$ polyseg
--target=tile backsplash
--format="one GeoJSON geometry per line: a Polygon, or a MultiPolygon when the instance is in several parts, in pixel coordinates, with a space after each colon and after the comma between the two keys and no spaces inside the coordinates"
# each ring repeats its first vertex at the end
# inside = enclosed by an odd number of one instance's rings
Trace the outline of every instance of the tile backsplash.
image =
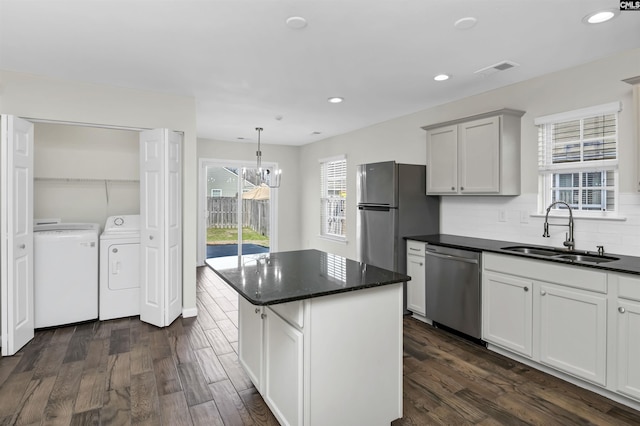
{"type": "MultiPolygon", "coordinates": [[[[550,238],[542,238],[544,219],[544,215],[539,215],[537,207],[537,194],[525,194],[515,197],[447,196],[441,197],[441,233],[481,238],[503,240],[531,244],[561,247],[569,228],[562,226],[550,226],[550,238]]],[[[596,251],[598,245],[603,245],[607,253],[640,256],[640,193],[619,193],[620,217],[625,219],[593,219],[575,218],[574,237],[576,244],[576,250],[596,251]]],[[[567,219],[554,217],[549,223],[567,224],[567,219]]]]}

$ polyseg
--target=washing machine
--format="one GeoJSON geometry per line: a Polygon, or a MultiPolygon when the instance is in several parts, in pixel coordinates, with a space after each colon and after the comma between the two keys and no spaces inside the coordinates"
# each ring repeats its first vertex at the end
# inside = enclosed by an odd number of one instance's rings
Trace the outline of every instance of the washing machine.
{"type": "Polygon", "coordinates": [[[121,215],[109,217],[105,224],[104,230],[100,237],[99,319],[104,320],[139,315],[140,311],[140,215],[121,215]]]}
{"type": "Polygon", "coordinates": [[[44,328],[91,320],[98,318],[98,236],[100,228],[98,224],[84,223],[54,223],[34,226],[34,328],[44,328]]]}

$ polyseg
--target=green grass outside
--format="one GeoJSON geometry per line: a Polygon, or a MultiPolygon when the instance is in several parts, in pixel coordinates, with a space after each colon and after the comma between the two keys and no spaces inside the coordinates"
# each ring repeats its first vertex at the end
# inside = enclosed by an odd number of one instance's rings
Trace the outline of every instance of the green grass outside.
{"type": "MultiPolygon", "coordinates": [[[[237,228],[207,228],[207,244],[233,244],[237,243],[237,228]]],[[[265,247],[269,247],[269,237],[260,234],[248,227],[244,227],[242,230],[242,238],[244,243],[257,244],[265,247]]]]}

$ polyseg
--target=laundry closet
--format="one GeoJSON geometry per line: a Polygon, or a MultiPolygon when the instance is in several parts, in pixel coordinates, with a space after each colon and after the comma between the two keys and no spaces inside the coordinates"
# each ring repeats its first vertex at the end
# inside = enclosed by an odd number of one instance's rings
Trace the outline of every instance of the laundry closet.
{"type": "Polygon", "coordinates": [[[160,327],[167,326],[180,315],[182,308],[182,217],[181,188],[182,134],[167,129],[131,130],[38,121],[2,115],[2,152],[0,156],[2,196],[0,200],[3,239],[9,249],[2,252],[1,297],[2,355],[11,355],[33,337],[33,329],[60,325],[98,318],[102,320],[137,315],[144,321],[160,327]],[[102,307],[76,317],[59,314],[67,310],[80,311],[79,306],[96,305],[102,307]],[[54,317],[39,323],[38,318],[45,310],[54,317]],[[55,281],[46,278],[56,273],[55,281]],[[38,295],[42,287],[49,291],[38,295]],[[92,287],[93,293],[84,292],[92,287]]]}
{"type": "Polygon", "coordinates": [[[139,314],[140,264],[139,199],[139,133],[134,131],[47,123],[35,123],[34,128],[34,297],[35,328],[42,328],[98,318],[104,320],[139,314]]]}

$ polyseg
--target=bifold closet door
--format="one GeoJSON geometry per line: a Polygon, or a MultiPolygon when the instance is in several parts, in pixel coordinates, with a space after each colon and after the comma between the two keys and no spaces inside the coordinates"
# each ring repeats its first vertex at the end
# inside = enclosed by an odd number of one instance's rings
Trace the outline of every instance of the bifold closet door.
{"type": "Polygon", "coordinates": [[[182,227],[181,212],[182,208],[181,195],[181,134],[165,129],[156,129],[141,132],[140,137],[141,249],[141,303],[140,310],[141,320],[160,327],[168,326],[180,315],[182,308],[182,227]]]}
{"type": "Polygon", "coordinates": [[[0,187],[0,240],[2,244],[0,251],[0,317],[2,340],[2,356],[13,355],[34,337],[34,294],[33,271],[33,147],[34,127],[32,123],[14,116],[5,115],[1,116],[0,187]]]}

